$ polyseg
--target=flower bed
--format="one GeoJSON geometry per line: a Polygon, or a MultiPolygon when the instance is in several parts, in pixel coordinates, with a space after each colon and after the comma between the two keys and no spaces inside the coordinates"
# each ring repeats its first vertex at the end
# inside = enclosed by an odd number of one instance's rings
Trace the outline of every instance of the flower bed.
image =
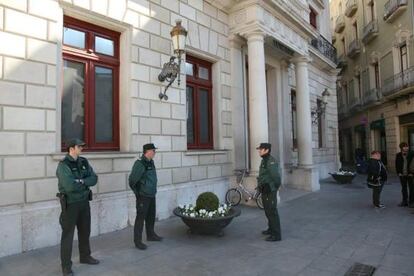
{"type": "Polygon", "coordinates": [[[195,211],[194,206],[192,210],[189,208],[187,212],[185,208],[176,207],[173,212],[176,216],[181,217],[182,221],[189,227],[189,233],[196,234],[214,235],[223,236],[223,230],[233,219],[235,217],[239,216],[241,212],[239,209],[229,207],[220,212],[219,211],[220,208],[214,211],[206,212],[203,211],[200,213],[202,209],[198,211],[195,211]]]}
{"type": "Polygon", "coordinates": [[[356,173],[349,171],[339,171],[337,172],[329,173],[337,182],[341,184],[345,184],[352,183],[352,182],[356,175],[356,173]]]}
{"type": "Polygon", "coordinates": [[[182,221],[190,228],[189,233],[207,234],[209,235],[213,234],[221,236],[223,233],[222,229],[228,225],[232,220],[235,217],[240,215],[240,210],[232,208],[230,205],[224,204],[219,204],[218,196],[211,192],[204,192],[197,197],[196,205],[194,207],[192,204],[180,206],[174,209],[174,215],[181,217],[182,221]]]}

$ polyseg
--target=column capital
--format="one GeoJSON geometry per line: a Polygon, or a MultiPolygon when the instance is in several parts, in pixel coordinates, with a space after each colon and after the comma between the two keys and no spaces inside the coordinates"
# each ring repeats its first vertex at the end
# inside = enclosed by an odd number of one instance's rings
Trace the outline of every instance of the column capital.
{"type": "Polygon", "coordinates": [[[229,40],[230,46],[231,48],[235,48],[239,49],[245,44],[245,40],[243,38],[236,34],[233,34],[229,36],[229,40]]]}
{"type": "Polygon", "coordinates": [[[254,30],[256,31],[252,31],[245,34],[244,35],[247,39],[248,42],[259,41],[260,41],[264,43],[265,32],[264,32],[260,30],[254,30]]]}
{"type": "Polygon", "coordinates": [[[296,56],[291,59],[291,60],[295,65],[300,63],[304,64],[303,63],[307,64],[311,62],[313,60],[308,56],[296,56]]]}

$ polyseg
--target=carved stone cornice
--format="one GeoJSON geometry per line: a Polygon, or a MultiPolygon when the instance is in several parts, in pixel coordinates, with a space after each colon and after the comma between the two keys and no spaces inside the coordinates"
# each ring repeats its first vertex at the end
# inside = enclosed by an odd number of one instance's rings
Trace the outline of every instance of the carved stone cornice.
{"type": "Polygon", "coordinates": [[[296,31],[286,22],[280,20],[261,5],[257,5],[257,1],[247,1],[249,4],[230,14],[230,33],[239,34],[245,37],[250,33],[260,31],[286,45],[293,49],[295,51],[301,54],[307,54],[308,50],[308,41],[296,31]]]}

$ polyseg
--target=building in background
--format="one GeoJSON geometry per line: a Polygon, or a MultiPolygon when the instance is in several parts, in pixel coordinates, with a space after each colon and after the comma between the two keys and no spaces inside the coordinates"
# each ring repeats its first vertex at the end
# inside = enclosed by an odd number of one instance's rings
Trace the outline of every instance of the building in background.
{"type": "Polygon", "coordinates": [[[334,46],[338,49],[339,63],[341,71],[337,87],[338,93],[339,130],[341,157],[344,163],[354,163],[355,151],[360,149],[368,155],[373,149],[381,151],[383,160],[392,171],[394,166],[395,153],[399,150],[398,146],[400,142],[405,141],[409,143],[411,149],[414,149],[414,103],[411,98],[414,91],[414,63],[413,28],[414,24],[413,7],[413,1],[401,0],[332,0],[330,4],[334,46]]]}
{"type": "Polygon", "coordinates": [[[85,154],[99,177],[91,204],[92,235],[118,230],[132,224],[135,216],[134,196],[127,184],[128,174],[143,145],[151,141],[159,148],[155,162],[158,169],[159,191],[157,202],[158,219],[167,218],[178,204],[194,202],[200,192],[212,190],[222,199],[232,180],[233,168],[249,168],[255,175],[260,161],[254,148],[261,142],[270,141],[273,145],[273,153],[281,163],[283,184],[308,190],[319,190],[319,180],[338,167],[338,148],[335,50],[328,41],[331,36],[329,25],[329,4],[327,0],[266,1],[138,0],[2,0],[0,4],[0,155],[0,256],[57,244],[60,236],[59,216],[60,207],[55,196],[57,191],[56,166],[64,154],[63,140],[76,136],[89,144],[85,154]],[[168,91],[169,101],[160,101],[158,95],[166,86],[157,79],[162,67],[172,54],[170,32],[177,18],[188,31],[186,54],[186,62],[182,64],[181,86],[176,81],[168,91]],[[322,100],[322,91],[331,91],[326,104],[322,100]]]}

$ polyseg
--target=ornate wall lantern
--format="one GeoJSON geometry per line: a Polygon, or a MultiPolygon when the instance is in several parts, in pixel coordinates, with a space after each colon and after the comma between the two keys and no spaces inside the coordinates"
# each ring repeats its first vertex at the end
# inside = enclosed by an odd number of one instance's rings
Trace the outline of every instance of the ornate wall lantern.
{"type": "Polygon", "coordinates": [[[327,104],[328,104],[328,97],[331,95],[326,87],[325,89],[322,93],[322,100],[321,105],[311,112],[312,118],[312,124],[316,124],[317,123],[319,118],[325,113],[327,104]]]}
{"type": "Polygon", "coordinates": [[[177,18],[176,24],[170,33],[172,40],[174,52],[175,56],[171,57],[169,62],[165,63],[161,72],[158,76],[158,79],[161,83],[167,80],[168,84],[165,88],[164,92],[160,92],[159,95],[160,100],[165,99],[163,100],[168,100],[168,96],[166,94],[167,90],[178,76],[178,85],[180,85],[180,72],[182,56],[185,52],[185,47],[187,34],[187,30],[181,25],[181,20],[177,18]],[[178,63],[174,61],[177,57],[178,63]]]}

